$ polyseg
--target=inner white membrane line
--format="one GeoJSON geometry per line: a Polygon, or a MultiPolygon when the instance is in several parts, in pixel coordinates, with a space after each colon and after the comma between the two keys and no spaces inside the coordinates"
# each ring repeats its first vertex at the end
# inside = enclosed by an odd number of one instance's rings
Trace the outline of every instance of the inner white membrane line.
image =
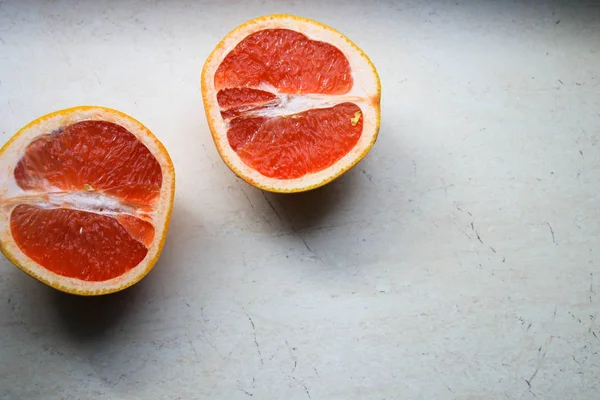
{"type": "Polygon", "coordinates": [[[356,96],[337,96],[307,95],[283,95],[279,96],[280,102],[277,106],[260,109],[252,113],[253,115],[271,118],[281,116],[298,114],[313,109],[330,108],[346,102],[359,103],[364,101],[356,96]]]}
{"type": "Polygon", "coordinates": [[[82,211],[109,216],[113,216],[127,214],[143,219],[148,219],[154,211],[144,211],[150,206],[126,203],[116,198],[99,193],[77,192],[51,192],[49,193],[25,194],[6,198],[0,198],[0,205],[4,210],[11,209],[21,204],[32,205],[45,209],[56,209],[63,208],[82,211]]]}
{"type": "MultiPolygon", "coordinates": [[[[255,103],[237,108],[238,113],[229,117],[224,119],[229,129],[231,121],[237,118],[243,118],[241,119],[256,117],[275,118],[280,117],[293,116],[310,110],[331,108],[337,105],[348,102],[356,104],[362,110],[361,104],[366,103],[366,99],[356,95],[331,95],[309,94],[296,95],[284,94],[279,94],[276,99],[263,103],[255,103]]],[[[223,111],[235,109],[234,106],[223,111]]]]}

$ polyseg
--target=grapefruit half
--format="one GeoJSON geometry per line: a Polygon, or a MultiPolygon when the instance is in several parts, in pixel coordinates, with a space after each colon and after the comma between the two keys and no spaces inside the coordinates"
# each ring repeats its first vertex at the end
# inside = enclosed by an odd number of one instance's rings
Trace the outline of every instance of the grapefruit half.
{"type": "Polygon", "coordinates": [[[173,164],[165,148],[151,132],[138,121],[118,111],[101,107],[77,107],[49,114],[33,121],[16,133],[0,150],[0,249],[13,264],[44,283],[59,290],[80,295],[98,295],[119,291],[136,283],[150,271],[160,255],[166,236],[174,198],[175,178],[173,164]]]}
{"type": "Polygon", "coordinates": [[[369,151],[377,138],[380,121],[380,81],[375,67],[366,55],[350,40],[332,28],[311,20],[289,15],[271,15],[252,20],[236,28],[219,43],[207,60],[202,71],[201,82],[204,106],[210,129],[218,151],[224,161],[234,173],[249,183],[264,190],[276,192],[300,192],[321,186],[338,177],[359,162],[369,151]]]}

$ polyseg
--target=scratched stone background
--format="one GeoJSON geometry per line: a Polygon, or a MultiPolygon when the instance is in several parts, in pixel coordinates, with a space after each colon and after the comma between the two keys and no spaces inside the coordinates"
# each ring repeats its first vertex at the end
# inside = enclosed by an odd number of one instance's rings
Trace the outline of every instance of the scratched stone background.
{"type": "Polygon", "coordinates": [[[0,137],[3,143],[22,125],[47,112],[80,104],[97,104],[117,108],[140,119],[166,144],[177,168],[177,195],[170,233],[160,262],[147,278],[129,291],[101,298],[79,298],[58,293],[32,280],[2,259],[0,266],[0,399],[10,399],[388,399],[600,399],[600,148],[600,6],[594,1],[219,1],[4,1],[0,1],[0,137]],[[251,17],[276,12],[294,13],[319,20],[343,31],[369,54],[380,72],[383,88],[381,137],[369,156],[347,175],[321,190],[294,196],[267,195],[236,179],[218,157],[205,122],[198,79],[205,58],[224,34],[251,17]]]}

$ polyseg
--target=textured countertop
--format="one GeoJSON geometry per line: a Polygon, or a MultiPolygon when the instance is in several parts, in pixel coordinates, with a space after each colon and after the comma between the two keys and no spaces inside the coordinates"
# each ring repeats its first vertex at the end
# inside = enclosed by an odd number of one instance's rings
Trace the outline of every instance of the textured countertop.
{"type": "Polygon", "coordinates": [[[98,298],[80,298],[61,294],[26,276],[2,258],[0,262],[0,399],[378,399],[600,399],[600,145],[600,10],[597,5],[577,6],[576,2],[434,1],[388,2],[247,1],[0,1],[0,136],[2,143],[30,120],[54,110],[82,104],[102,105],[123,110],[149,127],[167,146],[177,170],[177,194],[170,232],[160,263],[140,284],[119,294],[98,298]],[[218,157],[205,121],[198,78],[206,56],[226,33],[249,18],[277,12],[292,13],[319,20],[344,32],[372,58],[382,79],[382,123],[378,142],[366,159],[344,177],[318,191],[292,196],[265,194],[236,179],[218,157]]]}

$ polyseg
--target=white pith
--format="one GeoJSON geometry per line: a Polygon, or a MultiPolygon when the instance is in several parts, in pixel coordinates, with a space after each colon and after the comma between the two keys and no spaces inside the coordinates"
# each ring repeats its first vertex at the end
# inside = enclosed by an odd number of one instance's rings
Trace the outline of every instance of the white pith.
{"type": "Polygon", "coordinates": [[[213,129],[216,144],[223,158],[234,170],[248,181],[256,183],[263,188],[285,191],[294,191],[318,186],[343,172],[356,163],[373,143],[378,133],[379,115],[379,79],[372,63],[346,37],[326,26],[303,19],[277,15],[254,20],[236,29],[225,38],[220,47],[215,50],[207,62],[202,75],[202,86],[208,99],[205,103],[206,112],[213,129]],[[360,108],[363,121],[363,130],[358,142],[344,157],[326,169],[294,179],[283,180],[267,177],[246,165],[231,147],[227,139],[229,120],[223,120],[217,100],[217,91],[214,84],[215,72],[226,56],[238,43],[251,34],[265,29],[291,29],[303,34],[312,40],[329,43],[341,50],[350,63],[354,85],[348,93],[341,95],[292,95],[282,94],[268,85],[263,84],[255,88],[273,93],[278,98],[269,102],[267,107],[253,111],[250,115],[273,117],[297,114],[310,109],[332,107],[343,102],[352,102],[360,108]]]}
{"type": "Polygon", "coordinates": [[[46,283],[65,291],[90,294],[110,292],[128,286],[128,282],[137,282],[147,271],[148,262],[156,259],[161,249],[161,239],[166,231],[173,193],[174,181],[171,161],[161,151],[162,146],[154,136],[140,123],[115,111],[99,107],[84,107],[61,114],[52,114],[25,128],[14,137],[0,152],[0,239],[4,252],[13,259],[27,272],[46,283]],[[120,199],[97,192],[90,188],[79,188],[78,191],[68,192],[49,187],[42,191],[23,190],[18,185],[14,177],[14,169],[29,144],[38,137],[84,120],[98,120],[116,123],[135,135],[150,151],[160,164],[163,174],[163,179],[160,193],[155,204],[151,207],[125,203],[120,199]],[[137,266],[120,276],[106,281],[92,282],[60,276],[38,264],[25,255],[15,242],[10,231],[10,217],[13,210],[18,204],[27,204],[45,208],[65,208],[115,216],[119,214],[130,214],[148,221],[153,224],[155,231],[154,240],[148,249],[147,255],[137,266]]]}
{"type": "Polygon", "coordinates": [[[37,207],[46,209],[63,208],[89,212],[108,216],[112,216],[122,214],[128,214],[142,219],[146,214],[152,218],[154,211],[148,212],[146,207],[142,209],[133,204],[129,204],[124,202],[118,198],[95,192],[63,192],[59,191],[53,192],[36,192],[28,191],[27,195],[18,195],[0,199],[2,203],[3,207],[10,207],[11,209],[20,204],[33,205],[37,207]]]}
{"type": "Polygon", "coordinates": [[[252,116],[272,118],[297,114],[313,109],[326,108],[334,107],[336,105],[348,102],[359,104],[364,102],[364,99],[355,95],[327,95],[311,94],[297,95],[281,94],[274,88],[269,91],[277,96],[277,98],[261,105],[265,106],[253,111],[249,111],[256,107],[258,104],[249,105],[245,111],[244,116],[252,116]]]}

